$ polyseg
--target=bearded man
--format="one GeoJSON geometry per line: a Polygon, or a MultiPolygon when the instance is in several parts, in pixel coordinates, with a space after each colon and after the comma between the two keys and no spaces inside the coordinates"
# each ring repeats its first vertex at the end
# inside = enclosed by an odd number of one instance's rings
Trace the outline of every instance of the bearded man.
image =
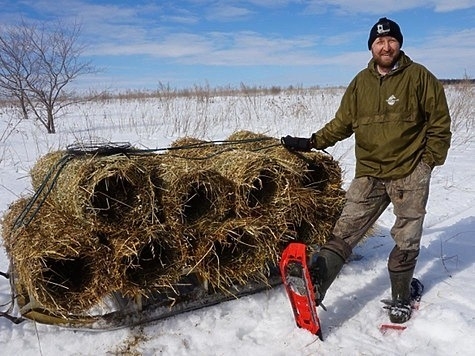
{"type": "Polygon", "coordinates": [[[392,299],[388,306],[390,321],[396,323],[405,323],[411,316],[411,288],[423,288],[422,284],[413,277],[419,253],[432,169],[445,162],[451,139],[451,121],[443,86],[432,73],[423,66],[412,61],[402,50],[403,36],[398,23],[383,17],[371,28],[368,41],[368,48],[373,55],[367,67],[358,73],[346,89],[334,118],[309,138],[287,136],[282,138],[281,143],[290,150],[305,151],[325,149],[355,134],[355,176],[346,192],[346,203],[328,241],[310,259],[310,272],[316,288],[317,305],[321,303],[327,291],[355,247],[391,202],[396,219],[391,231],[394,247],[389,255],[387,264],[391,289],[392,299]]]}

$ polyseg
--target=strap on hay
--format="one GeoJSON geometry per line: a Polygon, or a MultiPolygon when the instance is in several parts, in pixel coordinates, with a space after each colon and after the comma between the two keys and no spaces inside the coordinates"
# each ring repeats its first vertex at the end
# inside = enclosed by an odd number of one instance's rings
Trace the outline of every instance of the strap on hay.
{"type": "Polygon", "coordinates": [[[70,155],[65,155],[50,169],[42,183],[23,210],[19,215],[15,221],[13,225],[14,230],[22,226],[26,226],[32,221],[39,210],[45,201],[47,197],[51,191],[54,185],[62,170],[66,165],[73,157],[70,155]],[[28,219],[26,218],[27,216],[38,201],[40,201],[36,208],[28,219]],[[40,197],[46,189],[46,193],[45,193],[40,200],[40,197]]]}

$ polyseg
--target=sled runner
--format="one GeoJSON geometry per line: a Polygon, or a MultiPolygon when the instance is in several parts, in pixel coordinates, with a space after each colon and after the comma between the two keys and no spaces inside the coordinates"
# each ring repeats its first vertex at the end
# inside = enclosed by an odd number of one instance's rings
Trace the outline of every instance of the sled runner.
{"type": "Polygon", "coordinates": [[[12,301],[15,312],[1,314],[16,324],[30,320],[44,324],[55,325],[75,329],[104,331],[137,326],[168,318],[184,313],[215,305],[221,303],[268,290],[282,283],[280,275],[277,268],[272,268],[266,280],[251,280],[243,285],[237,284],[224,291],[206,287],[193,275],[184,276],[181,284],[174,292],[170,291],[166,292],[161,291],[139,299],[126,298],[117,293],[108,296],[107,304],[113,306],[115,310],[102,314],[72,314],[56,313],[45,308],[35,301],[33,297],[27,294],[25,288],[16,280],[14,271],[10,271],[9,276],[12,289],[12,301]]]}

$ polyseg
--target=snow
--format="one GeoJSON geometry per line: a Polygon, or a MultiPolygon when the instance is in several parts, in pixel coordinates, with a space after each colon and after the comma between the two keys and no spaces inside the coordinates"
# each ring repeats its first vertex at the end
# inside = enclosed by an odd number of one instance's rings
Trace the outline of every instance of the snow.
{"type": "MultiPolygon", "coordinates": [[[[454,142],[445,165],[434,169],[422,243],[416,274],[425,285],[425,291],[420,308],[409,322],[407,331],[382,334],[377,327],[388,319],[380,301],[390,294],[386,264],[388,255],[393,246],[389,232],[394,220],[390,206],[380,219],[375,233],[355,248],[354,254],[360,256],[347,263],[327,294],[325,302],[328,311],[319,310],[325,342],[295,325],[289,303],[282,287],[140,327],[103,332],[73,330],[31,322],[16,325],[0,317],[0,347],[2,355],[298,355],[469,355],[475,348],[475,252],[475,139],[473,117],[458,109],[457,122],[466,121],[454,133],[454,142]]],[[[38,158],[50,151],[64,148],[75,141],[97,139],[131,143],[142,148],[165,148],[178,137],[189,136],[209,140],[222,140],[237,130],[248,130],[278,137],[286,134],[308,136],[322,126],[336,111],[344,89],[327,89],[302,91],[264,96],[249,94],[230,97],[203,97],[112,100],[78,105],[57,119],[57,134],[49,135],[33,121],[18,122],[16,113],[10,108],[2,108],[0,114],[0,216],[8,209],[8,205],[23,195],[32,194],[28,172],[38,158]]],[[[354,172],[353,141],[349,139],[328,150],[340,163],[344,171],[345,186],[350,182],[354,172]]],[[[11,296],[8,281],[1,279],[0,284],[0,301],[5,311],[11,296]]],[[[447,93],[453,112],[462,94],[453,87],[447,87],[447,93]]],[[[8,258],[2,247],[0,254],[0,271],[8,271],[8,258]]],[[[469,109],[473,111],[473,94],[469,98],[469,109]]]]}

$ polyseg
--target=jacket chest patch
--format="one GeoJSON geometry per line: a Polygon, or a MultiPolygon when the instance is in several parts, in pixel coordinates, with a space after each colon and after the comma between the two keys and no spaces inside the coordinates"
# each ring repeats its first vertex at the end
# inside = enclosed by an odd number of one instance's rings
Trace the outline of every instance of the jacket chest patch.
{"type": "Polygon", "coordinates": [[[392,106],[398,101],[400,100],[398,99],[393,95],[392,95],[387,99],[386,100],[387,104],[391,106],[392,106]]]}

